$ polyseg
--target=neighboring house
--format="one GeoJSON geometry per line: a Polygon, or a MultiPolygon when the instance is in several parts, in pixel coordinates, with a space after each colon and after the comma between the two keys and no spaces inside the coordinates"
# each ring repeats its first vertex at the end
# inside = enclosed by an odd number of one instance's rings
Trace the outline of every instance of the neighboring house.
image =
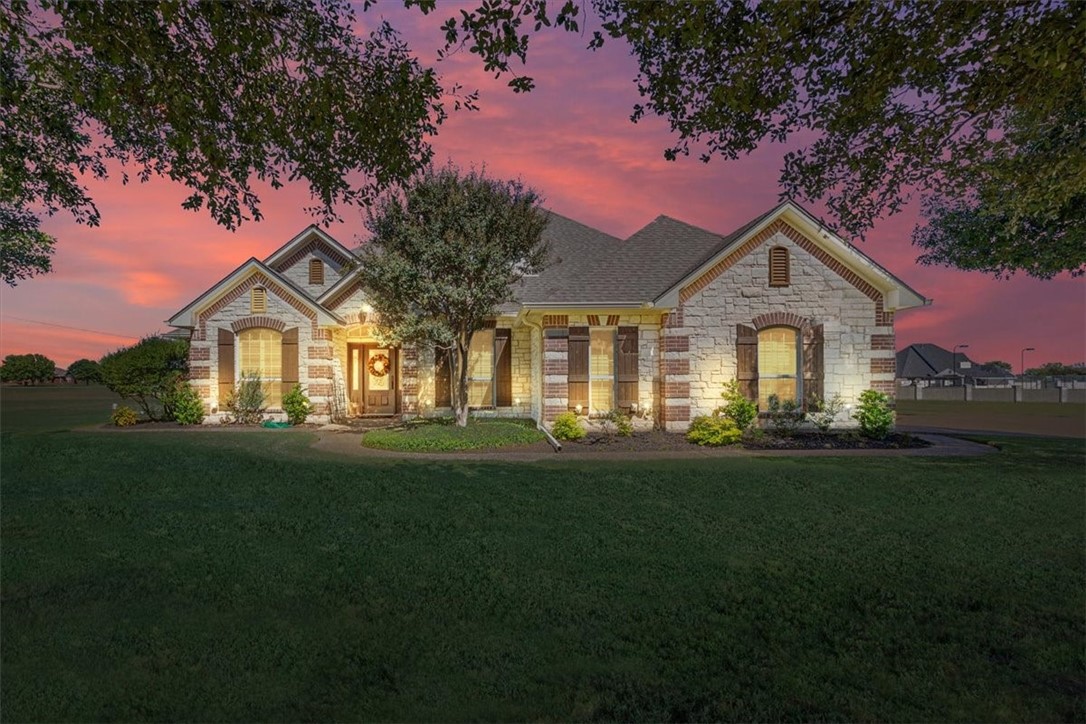
{"type": "Polygon", "coordinates": [[[963,352],[954,352],[929,343],[912,344],[898,352],[896,358],[897,378],[900,384],[922,386],[953,386],[963,384],[977,386],[1008,386],[1016,379],[1013,373],[1003,368],[975,363],[963,352]]]}
{"type": "Polygon", "coordinates": [[[65,368],[57,368],[54,372],[52,379],[52,384],[71,384],[75,382],[74,378],[65,368]]]}
{"type": "MultiPolygon", "coordinates": [[[[473,339],[469,363],[469,403],[478,414],[530,417],[547,422],[566,410],[594,416],[619,407],[631,413],[637,426],[683,431],[694,416],[709,413],[720,404],[723,384],[734,379],[764,408],[770,394],[802,401],[839,394],[850,404],[868,387],[894,394],[894,312],[927,303],[924,298],[852,246],[830,233],[801,207],[787,201],[725,237],[661,216],[623,241],[551,212],[544,236],[551,248],[551,266],[517,285],[514,302],[504,305],[473,339]]],[[[449,368],[433,349],[390,345],[378,338],[373,311],[349,268],[354,254],[321,230],[311,226],[263,261],[251,258],[176,314],[167,323],[191,334],[190,377],[215,421],[241,372],[256,372],[266,383],[272,409],[279,406],[283,391],[300,382],[314,404],[313,422],[343,415],[435,415],[449,412],[449,368]]]]}

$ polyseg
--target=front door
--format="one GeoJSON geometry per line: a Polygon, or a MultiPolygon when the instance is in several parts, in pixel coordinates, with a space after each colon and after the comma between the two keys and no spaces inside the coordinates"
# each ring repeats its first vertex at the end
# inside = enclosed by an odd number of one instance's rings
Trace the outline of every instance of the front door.
{"type": "Polygon", "coordinates": [[[378,415],[385,414],[390,415],[395,413],[396,399],[396,368],[395,349],[388,347],[381,347],[366,345],[363,349],[364,367],[362,371],[363,389],[363,398],[362,413],[378,415]]]}

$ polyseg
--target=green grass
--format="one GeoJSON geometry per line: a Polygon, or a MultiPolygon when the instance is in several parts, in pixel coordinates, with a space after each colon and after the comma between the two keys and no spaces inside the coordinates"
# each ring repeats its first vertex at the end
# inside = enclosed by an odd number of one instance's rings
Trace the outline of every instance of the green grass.
{"type": "Polygon", "coordinates": [[[60,385],[16,386],[2,385],[0,389],[0,431],[43,432],[63,431],[76,427],[109,423],[113,404],[124,404],[120,398],[101,385],[60,385]]]}
{"type": "Polygon", "coordinates": [[[365,433],[362,439],[363,446],[379,449],[412,452],[448,452],[531,444],[544,440],[544,435],[534,427],[518,421],[488,420],[473,420],[464,428],[442,421],[417,424],[404,428],[394,428],[376,429],[365,433]]]}
{"type": "Polygon", "coordinates": [[[925,427],[941,427],[961,430],[992,431],[1086,439],[1086,405],[1078,403],[1037,403],[940,401],[924,400],[920,401],[900,400],[896,403],[898,425],[925,427]]]}
{"type": "Polygon", "coordinates": [[[307,448],[313,434],[285,431],[22,434],[6,427],[1,439],[0,720],[678,720],[833,720],[1083,721],[1086,626],[1086,508],[1081,441],[1004,440],[1002,453],[976,458],[729,458],[678,462],[494,464],[460,461],[385,462],[319,454],[307,448]]]}

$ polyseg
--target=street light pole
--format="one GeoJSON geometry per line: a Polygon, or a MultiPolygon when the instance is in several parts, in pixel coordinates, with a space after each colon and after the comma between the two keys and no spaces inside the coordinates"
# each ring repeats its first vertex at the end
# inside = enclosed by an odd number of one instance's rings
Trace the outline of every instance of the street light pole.
{"type": "Polygon", "coordinates": [[[1020,362],[1020,376],[1024,379],[1025,370],[1024,361],[1024,356],[1026,352],[1031,351],[1035,351],[1035,348],[1031,347],[1021,349],[1020,362]]]}

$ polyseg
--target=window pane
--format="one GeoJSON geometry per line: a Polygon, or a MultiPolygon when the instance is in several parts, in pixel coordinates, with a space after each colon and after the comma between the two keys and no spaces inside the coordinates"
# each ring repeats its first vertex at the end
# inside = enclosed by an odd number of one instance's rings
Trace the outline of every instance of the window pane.
{"type": "Polygon", "coordinates": [[[494,330],[478,330],[473,336],[468,355],[468,378],[476,380],[491,380],[493,371],[494,330]]]}
{"type": "Polygon", "coordinates": [[[591,382],[591,414],[603,414],[608,412],[614,408],[613,391],[613,381],[604,379],[593,379],[591,382]]]}
{"type": "Polygon", "coordinates": [[[237,371],[239,376],[245,374],[254,374],[264,381],[265,406],[277,408],[281,406],[282,352],[282,334],[274,330],[265,328],[254,328],[240,332],[237,337],[239,367],[237,371]]]}
{"type": "Polygon", "coordinates": [[[613,377],[614,371],[614,332],[610,330],[601,330],[593,329],[590,333],[590,373],[592,377],[613,377]]]}
{"type": "Polygon", "coordinates": [[[493,384],[489,381],[470,381],[468,387],[468,401],[470,407],[489,407],[493,406],[493,384]]]}
{"type": "Polygon", "coordinates": [[[758,339],[759,377],[790,376],[795,376],[797,368],[797,334],[795,330],[784,328],[769,328],[759,332],[758,339]]]}
{"type": "Polygon", "coordinates": [[[796,385],[796,380],[787,378],[761,378],[758,383],[759,401],[759,409],[763,411],[769,409],[769,397],[775,394],[782,402],[786,400],[796,400],[797,396],[796,385]]]}

